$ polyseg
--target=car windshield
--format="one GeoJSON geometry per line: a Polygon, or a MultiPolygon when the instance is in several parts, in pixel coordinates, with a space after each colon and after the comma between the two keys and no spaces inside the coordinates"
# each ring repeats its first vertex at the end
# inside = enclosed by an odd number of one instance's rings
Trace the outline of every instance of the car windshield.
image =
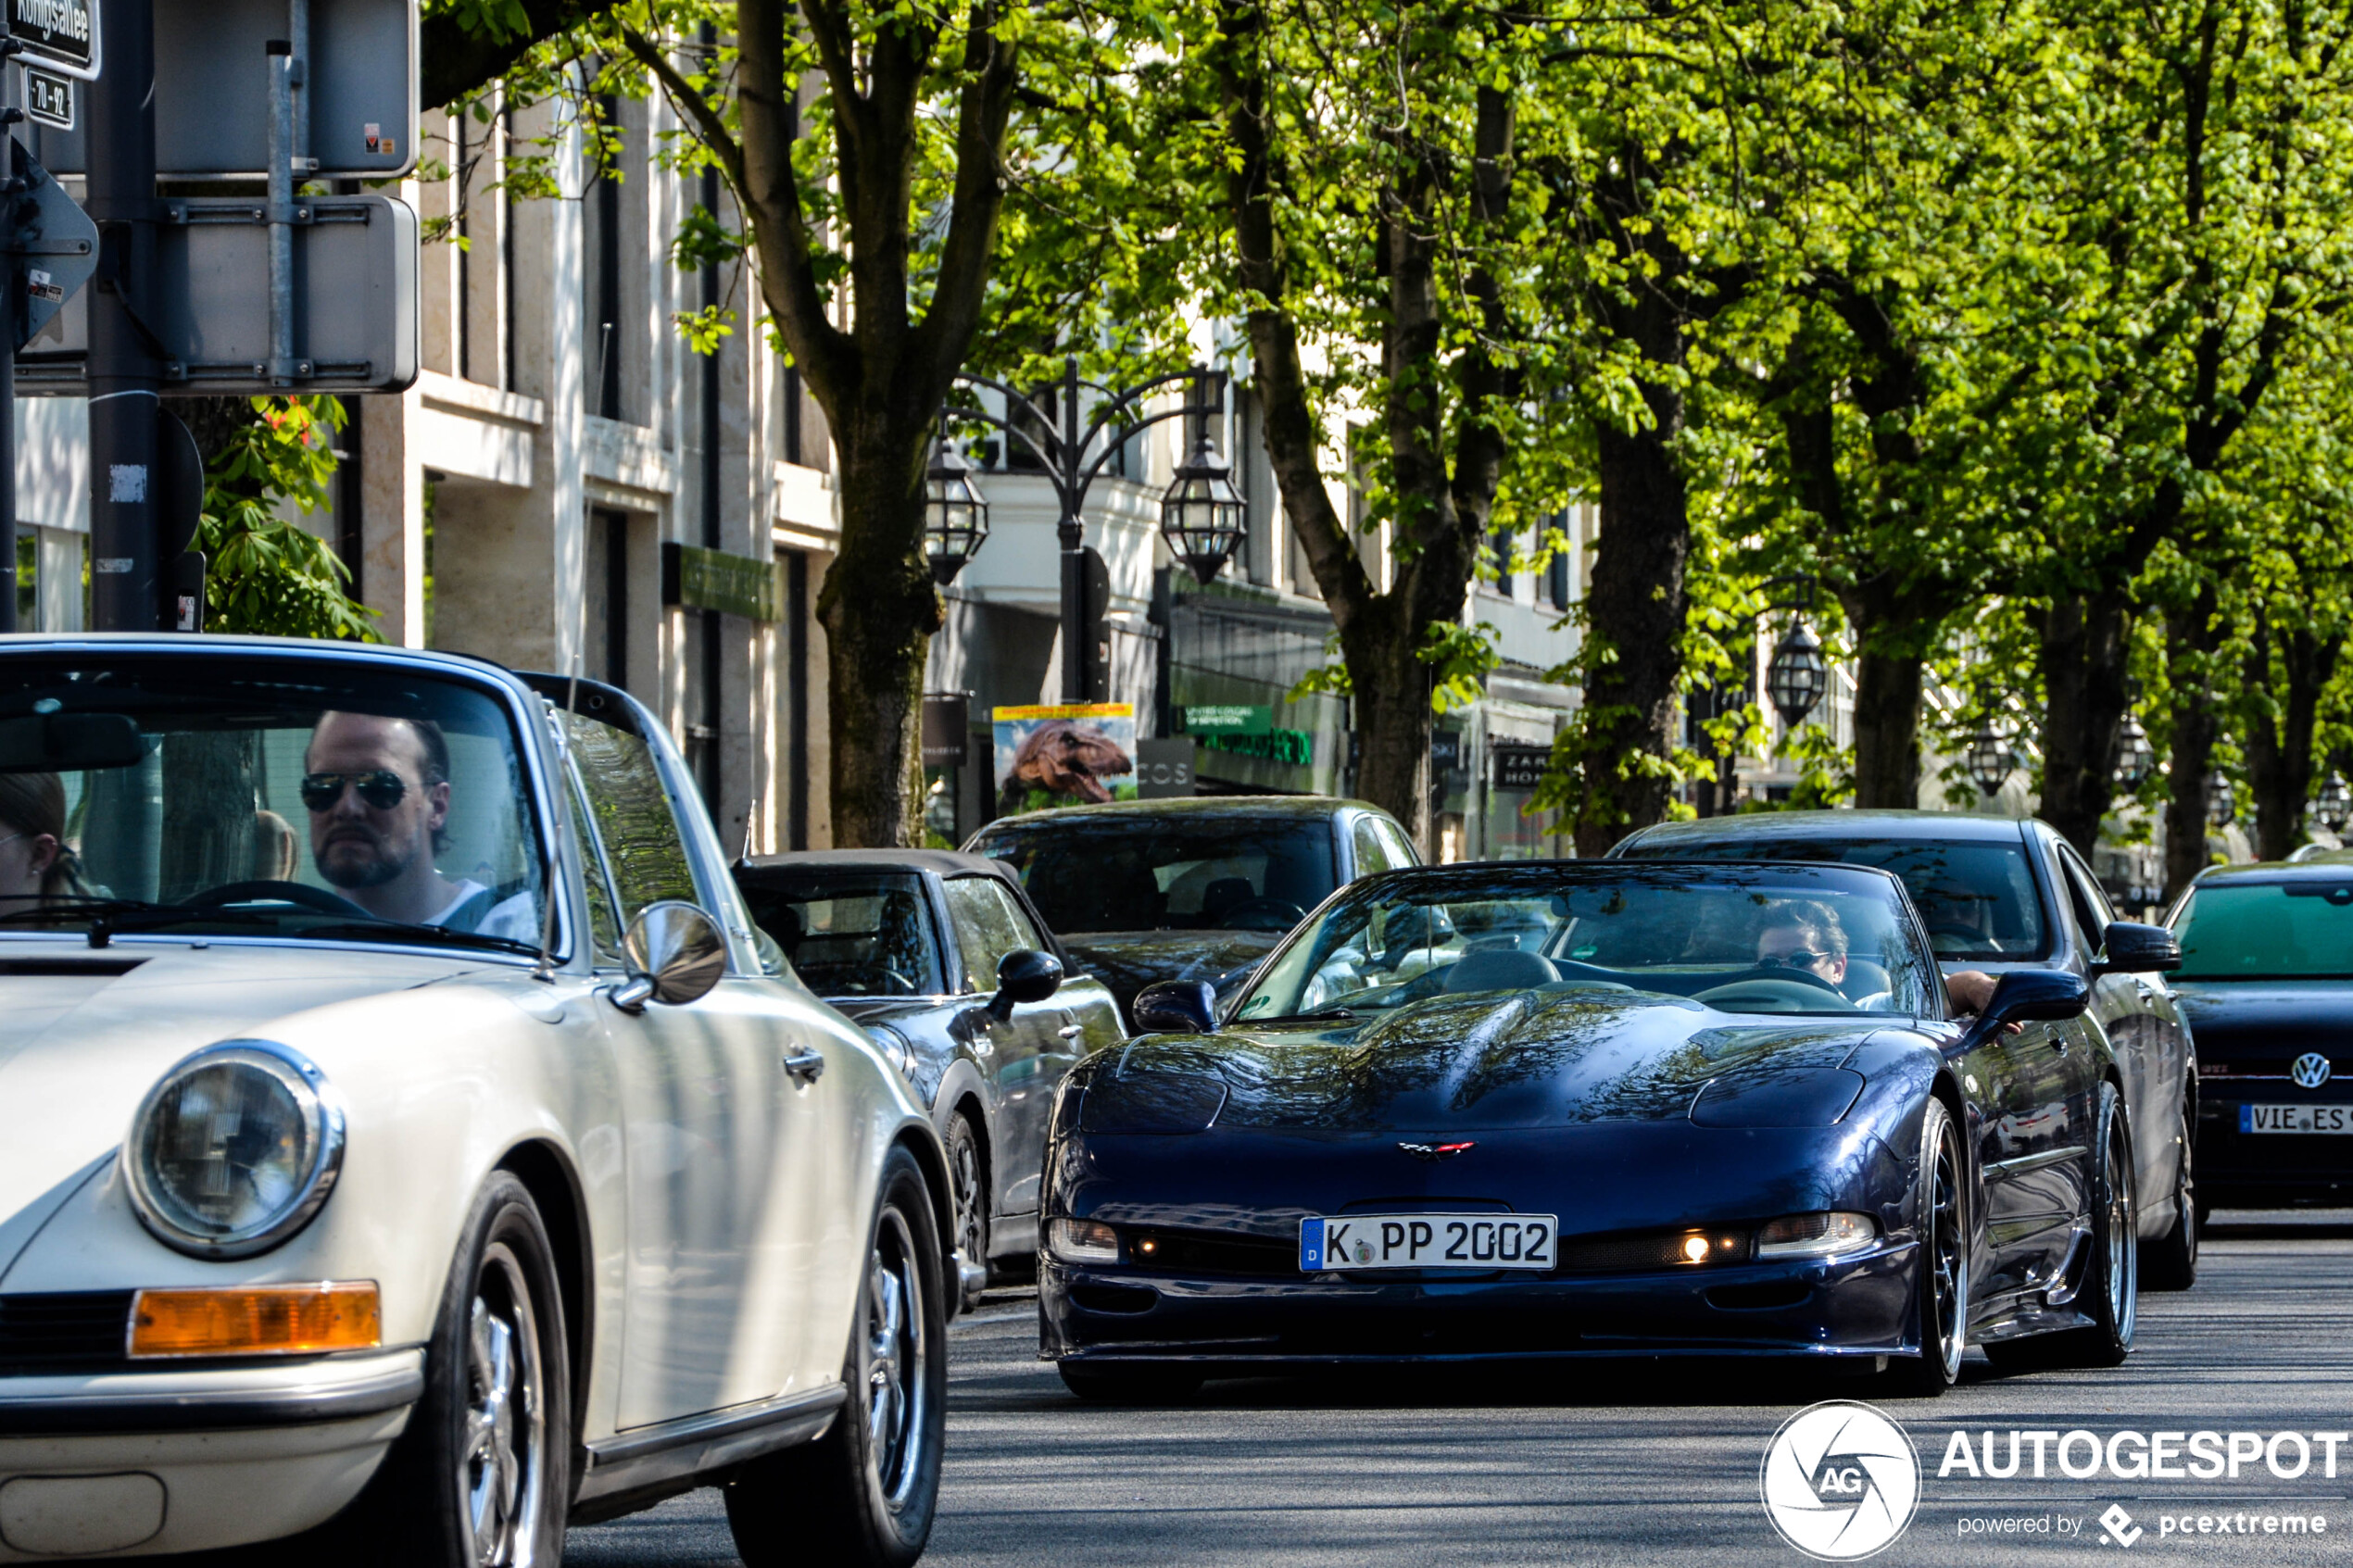
{"type": "Polygon", "coordinates": [[[1800,838],[1779,834],[1702,841],[1679,834],[1629,848],[1629,858],[1715,860],[1833,861],[1881,868],[1900,877],[1919,911],[1937,960],[2013,961],[2044,956],[2049,944],[2041,905],[2022,843],[1936,841],[1913,838],[1800,838]]]}
{"type": "Polygon", "coordinates": [[[2265,884],[2235,883],[2195,887],[2173,921],[2184,960],[2174,979],[2211,981],[2303,978],[2353,978],[2353,875],[2343,882],[2322,880],[2265,884]]]}
{"type": "Polygon", "coordinates": [[[0,936],[80,930],[99,943],[135,934],[432,944],[537,953],[543,935],[541,845],[509,708],[489,692],[418,669],[336,658],[82,653],[8,656],[0,666],[0,936]]]}
{"type": "Polygon", "coordinates": [[[1942,1017],[1943,1002],[1892,881],[1828,868],[1660,865],[1649,868],[1605,860],[1534,868],[1437,868],[1414,871],[1359,884],[1286,943],[1234,1013],[1242,1020],[1390,1010],[1448,994],[1531,990],[1665,993],[1735,1012],[1890,1012],[1942,1017]]]}
{"type": "Polygon", "coordinates": [[[743,892],[753,919],[783,949],[804,982],[822,997],[893,997],[941,994],[939,957],[925,910],[921,878],[912,872],[846,872],[782,874],[767,871],[747,878],[743,892]]]}
{"type": "Polygon", "coordinates": [[[1009,863],[1050,927],[1061,935],[1109,932],[1225,929],[1287,932],[1335,889],[1337,876],[1331,823],[1321,817],[1280,819],[1139,815],[1069,816],[991,826],[975,838],[974,851],[1009,863]]]}

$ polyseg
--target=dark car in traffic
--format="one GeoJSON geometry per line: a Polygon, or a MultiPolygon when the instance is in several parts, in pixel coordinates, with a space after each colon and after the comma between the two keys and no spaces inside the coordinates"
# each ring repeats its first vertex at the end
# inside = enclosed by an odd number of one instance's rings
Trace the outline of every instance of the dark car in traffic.
{"type": "Polygon", "coordinates": [[[2353,1192],[2353,862],[2319,857],[2306,861],[2218,867],[2202,873],[2168,914],[2184,955],[2175,980],[2197,1036],[2200,1099],[2198,1200],[2214,1206],[2342,1205],[2353,1192]]]}
{"type": "MultiPolygon", "coordinates": [[[[1753,813],[1659,825],[1635,833],[1611,851],[1621,859],[1829,860],[1882,868],[1901,878],[1921,916],[1934,956],[1945,974],[1969,969],[1998,976],[2020,970],[2057,970],[2082,977],[2091,987],[2092,1004],[2083,1017],[2036,1026],[2019,1049],[2043,1078],[2072,1081],[2094,1057],[2111,1062],[2124,1101],[2136,1164],[2137,1231],[2144,1243],[2143,1283],[2153,1289],[2182,1289],[2194,1284],[2199,1217],[2195,1183],[2203,1179],[2196,1054],[2190,1028],[2165,976],[2179,957],[2163,929],[2118,920],[2106,894],[2081,857],[2054,828],[2039,821],[1930,811],[1843,809],[1753,813]]],[[[2038,1091],[2024,1091],[2012,1114],[2037,1114],[2038,1091]]],[[[1989,1178],[2002,1184],[2014,1175],[1988,1150],[1989,1178]]]]}
{"type": "Polygon", "coordinates": [[[1044,1134],[1055,1087],[1073,1063],[1123,1038],[1123,1022],[1107,988],[1071,961],[1002,864],[974,856],[933,850],[838,850],[793,853],[739,860],[732,871],[753,920],[811,989],[869,1033],[926,1105],[949,1155],[966,1299],[976,1298],[991,1260],[1025,1259],[1035,1248],[1044,1134]]]}
{"type": "Polygon", "coordinates": [[[1165,979],[1200,979],[1228,997],[1277,940],[1337,888],[1368,872],[1419,864],[1419,856],[1395,818],[1367,803],[1326,797],[1235,797],[1151,800],[1035,812],[999,820],[975,834],[966,850],[1006,862],[1069,950],[1108,985],[1125,1010],[1142,987],[1165,979]]]}
{"type": "Polygon", "coordinates": [[[2067,1054],[2004,1025],[2072,1019],[2089,1000],[2082,976],[2043,967],[2007,974],[1974,1023],[1952,1020],[1927,933],[1894,875],[1862,867],[1594,860],[1426,867],[1366,878],[1338,894],[1280,945],[1224,1019],[1201,982],[1164,983],[1138,997],[1144,1035],[1079,1065],[1058,1096],[1047,1167],[1040,1299],[1043,1349],[1082,1397],[1167,1397],[1211,1376],[1301,1364],[1353,1367],[1375,1387],[1382,1362],[1421,1360],[1679,1355],[1787,1357],[1886,1375],[1890,1392],[1934,1394],[1951,1383],[1968,1343],[2009,1364],[2116,1365],[2131,1349],[2137,1302],[2131,1148],[2107,1037],[2093,1033],[2067,1054]],[[1877,989],[1850,997],[1838,980],[1868,961],[1877,989]]]}

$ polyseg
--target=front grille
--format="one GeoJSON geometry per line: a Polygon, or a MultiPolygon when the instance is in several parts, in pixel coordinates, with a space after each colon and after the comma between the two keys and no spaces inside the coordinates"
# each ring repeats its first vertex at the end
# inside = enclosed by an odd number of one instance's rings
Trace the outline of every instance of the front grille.
{"type": "Polygon", "coordinates": [[[0,1295],[0,1375],[33,1375],[116,1369],[126,1365],[126,1342],[132,1291],[0,1295]]]}
{"type": "Polygon", "coordinates": [[[1127,1233],[1129,1261],[1152,1273],[1246,1277],[1277,1277],[1299,1273],[1300,1248],[1297,1239],[1168,1230],[1136,1230],[1127,1233]]]}

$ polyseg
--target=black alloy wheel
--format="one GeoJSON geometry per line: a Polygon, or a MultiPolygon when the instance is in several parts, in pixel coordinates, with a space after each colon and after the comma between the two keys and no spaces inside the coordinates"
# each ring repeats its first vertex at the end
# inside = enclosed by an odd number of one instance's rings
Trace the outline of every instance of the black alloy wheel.
{"type": "Polygon", "coordinates": [[[925,1549],[936,1512],[945,1429],[948,1348],[944,1256],[928,1189],[914,1158],[901,1146],[887,1158],[843,1375],[848,1399],[820,1439],[754,1461],[724,1490],[731,1533],[747,1568],[779,1568],[787,1563],[849,1564],[860,1568],[910,1568],[925,1549]]]}
{"type": "Polygon", "coordinates": [[[2182,1291],[2195,1286],[2202,1220],[2194,1179],[2194,1153],[2195,1110],[2186,1096],[2181,1112],[2178,1135],[2179,1152],[2173,1189],[2175,1221],[2166,1234],[2140,1244],[2140,1283],[2144,1288],[2160,1291],[2182,1291]]]}
{"type": "Polygon", "coordinates": [[[2004,1370],[2018,1369],[2108,1367],[2121,1364],[2131,1354],[2136,1326],[2139,1258],[2132,1148],[2120,1097],[2112,1083],[2102,1083],[2100,1095],[2084,1275],[2073,1299],[2076,1309],[2093,1321],[2086,1326],[1988,1345],[1988,1358],[2004,1370]]]}
{"type": "Polygon", "coordinates": [[[547,1233],[530,1193],[514,1175],[501,1171],[485,1185],[471,1215],[426,1355],[426,1392],[383,1466],[358,1501],[312,1536],[297,1538],[306,1560],[416,1568],[558,1568],[571,1492],[568,1468],[573,1432],[565,1329],[547,1233]]]}
{"type": "Polygon", "coordinates": [[[1966,1348],[1969,1280],[1968,1190],[1958,1134],[1943,1102],[1931,1097],[1923,1110],[1916,1210],[1918,1216],[1915,1283],[1916,1334],[1920,1348],[1918,1358],[1894,1359],[1884,1377],[1887,1392],[1899,1397],[1931,1398],[1939,1396],[1956,1381],[1966,1348]]]}
{"type": "MultiPolygon", "coordinates": [[[[976,1133],[968,1118],[960,1113],[951,1120],[944,1144],[953,1191],[957,1249],[964,1262],[988,1270],[990,1208],[987,1167],[976,1133]]],[[[967,1311],[978,1306],[986,1278],[985,1273],[979,1282],[963,1290],[963,1308],[967,1311]]]]}

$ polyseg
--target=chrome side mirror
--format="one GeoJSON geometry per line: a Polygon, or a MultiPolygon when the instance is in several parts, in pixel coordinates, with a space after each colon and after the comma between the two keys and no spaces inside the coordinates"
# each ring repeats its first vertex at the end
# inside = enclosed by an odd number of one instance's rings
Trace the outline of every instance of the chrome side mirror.
{"type": "Polygon", "coordinates": [[[724,934],[704,909],[682,900],[661,900],[644,907],[632,922],[623,943],[631,978],[609,993],[614,1005],[629,1012],[642,1011],[648,1000],[673,1006],[692,1003],[709,993],[726,972],[728,958],[724,934]]]}

